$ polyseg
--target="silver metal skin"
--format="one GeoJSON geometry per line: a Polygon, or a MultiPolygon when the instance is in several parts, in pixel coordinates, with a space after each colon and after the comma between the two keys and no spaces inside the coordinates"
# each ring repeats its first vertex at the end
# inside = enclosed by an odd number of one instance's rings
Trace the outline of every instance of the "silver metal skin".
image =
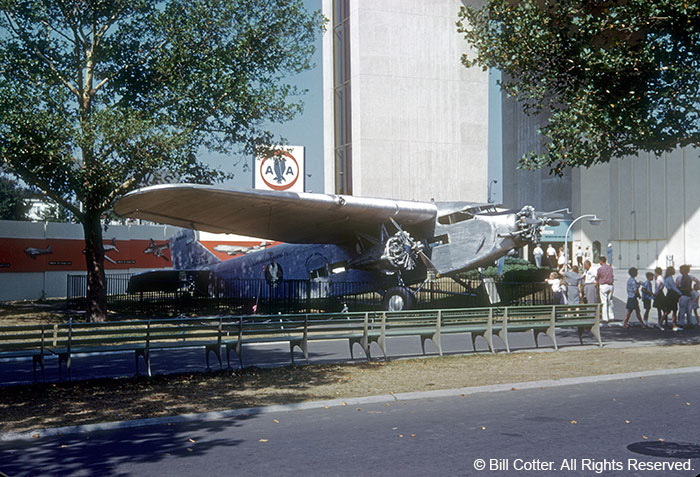
{"type": "Polygon", "coordinates": [[[429,274],[450,276],[476,267],[489,265],[512,250],[539,239],[540,227],[554,220],[528,206],[518,210],[501,210],[491,204],[460,202],[438,203],[320,194],[225,189],[204,185],[176,184],[148,187],[128,194],[116,203],[115,211],[121,215],[216,233],[234,233],[287,243],[264,248],[221,262],[205,249],[193,245],[194,238],[174,237],[170,244],[174,267],[178,269],[205,269],[220,277],[260,278],[260,270],[273,264],[282,268],[285,278],[360,281],[375,283],[381,291],[398,285],[404,295],[387,295],[387,307],[405,307],[407,285],[424,281],[429,274]],[[386,276],[394,276],[393,282],[387,283],[386,276]]]}

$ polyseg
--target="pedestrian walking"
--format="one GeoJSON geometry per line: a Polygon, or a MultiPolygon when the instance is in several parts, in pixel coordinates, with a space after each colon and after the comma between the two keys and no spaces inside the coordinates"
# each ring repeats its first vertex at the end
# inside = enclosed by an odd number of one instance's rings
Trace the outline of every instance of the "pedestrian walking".
{"type": "Polygon", "coordinates": [[[533,251],[533,255],[537,268],[541,268],[542,266],[542,258],[544,254],[544,252],[539,243],[537,243],[533,251]]]}
{"type": "Polygon", "coordinates": [[[665,307],[665,295],[664,288],[665,290],[663,275],[663,271],[660,267],[656,267],[654,273],[655,276],[654,281],[654,295],[653,304],[657,311],[657,328],[664,330],[662,324],[665,307]]]}
{"type": "Polygon", "coordinates": [[[583,283],[582,277],[579,273],[579,269],[577,265],[573,265],[571,269],[563,273],[565,279],[567,284],[567,298],[568,304],[579,304],[582,302],[583,290],[582,281],[583,283]]]}
{"type": "Polygon", "coordinates": [[[565,298],[563,281],[562,281],[558,272],[554,271],[550,273],[549,278],[544,280],[551,286],[552,292],[552,302],[554,305],[565,304],[565,298]]]}
{"type": "Polygon", "coordinates": [[[678,305],[678,325],[683,328],[688,327],[693,327],[692,297],[693,287],[696,282],[698,282],[698,279],[690,275],[690,265],[682,265],[679,269],[680,275],[676,281],[681,295],[680,294],[678,305]]]}
{"type": "Polygon", "coordinates": [[[593,266],[590,260],[585,260],[584,263],[583,288],[583,292],[585,303],[590,304],[594,304],[599,302],[598,297],[598,292],[596,280],[596,275],[598,267],[597,265],[593,266]]]}
{"type": "Polygon", "coordinates": [[[675,268],[671,266],[666,269],[664,281],[664,286],[666,290],[666,295],[664,301],[664,308],[663,321],[666,326],[668,323],[668,315],[671,314],[672,318],[673,331],[679,331],[683,329],[678,326],[677,319],[677,309],[678,303],[681,293],[673,277],[675,273],[675,268]]]}
{"type": "Polygon", "coordinates": [[[654,277],[654,273],[650,272],[646,272],[646,281],[642,285],[641,289],[641,293],[644,310],[644,324],[648,327],[648,323],[651,306],[654,294],[654,287],[653,283],[654,277]]]}
{"type": "Polygon", "coordinates": [[[639,271],[634,267],[632,267],[628,270],[629,278],[626,285],[627,297],[625,318],[623,322],[623,327],[628,329],[629,325],[628,322],[632,312],[636,312],[637,318],[643,328],[647,328],[641,316],[639,307],[638,298],[640,297],[639,290],[640,283],[636,279],[639,271]]]}
{"type": "Polygon", "coordinates": [[[557,254],[555,249],[550,242],[546,251],[547,257],[549,263],[549,267],[552,269],[556,269],[557,265],[557,254]]]}
{"type": "Polygon", "coordinates": [[[600,300],[602,307],[602,321],[606,323],[614,321],[613,301],[612,300],[614,288],[614,275],[613,268],[607,262],[606,257],[602,256],[598,259],[600,265],[596,273],[596,281],[598,285],[600,300]]]}
{"type": "Polygon", "coordinates": [[[576,263],[580,271],[582,269],[583,265],[583,251],[581,246],[580,243],[577,247],[575,254],[576,263]]]}

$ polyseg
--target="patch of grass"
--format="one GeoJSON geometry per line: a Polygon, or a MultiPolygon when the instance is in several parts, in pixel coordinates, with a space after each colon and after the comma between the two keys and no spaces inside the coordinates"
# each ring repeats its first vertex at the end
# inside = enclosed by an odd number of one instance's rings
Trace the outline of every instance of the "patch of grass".
{"type": "Polygon", "coordinates": [[[67,313],[64,300],[51,300],[46,302],[28,301],[20,301],[0,302],[0,325],[6,326],[21,325],[33,325],[62,323],[68,321],[68,317],[79,318],[79,313],[67,313]]]}
{"type": "Polygon", "coordinates": [[[249,368],[233,371],[97,380],[4,387],[0,393],[0,431],[26,431],[34,429],[165,416],[309,401],[506,383],[684,367],[698,365],[700,345],[677,345],[665,347],[645,347],[618,349],[579,349],[556,352],[499,354],[483,354],[351,364],[335,364],[270,368],[249,368]]]}

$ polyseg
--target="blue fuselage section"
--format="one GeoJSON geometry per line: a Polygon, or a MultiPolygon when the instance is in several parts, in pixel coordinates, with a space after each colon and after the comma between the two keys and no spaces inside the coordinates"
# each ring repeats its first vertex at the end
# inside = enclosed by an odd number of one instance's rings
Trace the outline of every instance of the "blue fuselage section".
{"type": "Polygon", "coordinates": [[[224,279],[267,279],[268,281],[278,279],[288,280],[329,279],[346,282],[369,282],[381,279],[381,272],[346,268],[347,261],[357,254],[350,248],[332,244],[292,244],[284,243],[259,251],[253,252],[226,260],[208,267],[217,277],[224,279]]]}

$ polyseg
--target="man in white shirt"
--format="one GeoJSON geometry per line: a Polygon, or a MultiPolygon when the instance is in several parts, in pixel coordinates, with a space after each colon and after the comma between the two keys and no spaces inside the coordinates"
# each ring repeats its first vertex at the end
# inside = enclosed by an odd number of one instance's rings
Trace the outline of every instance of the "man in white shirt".
{"type": "Polygon", "coordinates": [[[577,266],[581,269],[583,265],[583,251],[581,245],[578,245],[576,250],[575,253],[575,257],[577,266]]]}
{"type": "Polygon", "coordinates": [[[534,249],[533,252],[533,256],[535,260],[535,263],[538,268],[541,268],[542,264],[542,257],[544,253],[543,249],[541,248],[539,242],[534,249]]]}
{"type": "Polygon", "coordinates": [[[598,303],[598,293],[596,285],[596,280],[598,265],[592,265],[590,260],[584,260],[584,267],[584,296],[586,303],[591,304],[598,303]]]}
{"type": "Polygon", "coordinates": [[[546,251],[549,264],[550,268],[555,269],[557,268],[557,256],[555,248],[550,243],[546,251]]]}

